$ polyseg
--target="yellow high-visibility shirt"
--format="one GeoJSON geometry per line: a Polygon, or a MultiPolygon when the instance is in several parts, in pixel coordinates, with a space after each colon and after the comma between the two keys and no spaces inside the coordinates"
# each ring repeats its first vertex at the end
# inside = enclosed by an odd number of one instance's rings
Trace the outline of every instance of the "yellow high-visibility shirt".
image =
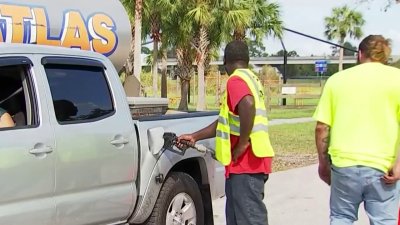
{"type": "Polygon", "coordinates": [[[374,63],[365,63],[337,73],[328,79],[319,103],[314,115],[314,119],[330,126],[330,135],[329,152],[334,166],[341,167],[358,166],[356,165],[371,167],[386,172],[392,167],[397,156],[397,151],[399,132],[400,110],[400,70],[380,63],[374,63]]]}

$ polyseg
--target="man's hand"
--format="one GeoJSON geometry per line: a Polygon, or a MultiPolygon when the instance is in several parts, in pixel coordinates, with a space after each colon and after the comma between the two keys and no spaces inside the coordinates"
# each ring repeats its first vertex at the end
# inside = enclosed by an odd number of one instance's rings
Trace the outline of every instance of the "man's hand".
{"type": "Polygon", "coordinates": [[[236,163],[239,157],[243,155],[243,154],[246,150],[250,143],[248,142],[245,144],[239,144],[241,143],[236,144],[236,145],[233,149],[233,154],[232,158],[234,163],[236,163]]]}
{"type": "Polygon", "coordinates": [[[389,185],[394,184],[399,180],[400,180],[400,165],[399,163],[395,163],[397,164],[392,168],[390,169],[388,173],[383,176],[382,178],[385,183],[389,185]]]}
{"type": "Polygon", "coordinates": [[[190,147],[194,146],[197,141],[209,138],[215,137],[216,135],[216,131],[218,120],[216,120],[208,126],[198,131],[191,134],[184,134],[178,137],[175,145],[179,148],[182,149],[186,149],[190,147]],[[180,142],[185,142],[183,143],[180,142]]]}
{"type": "Polygon", "coordinates": [[[331,183],[331,167],[329,163],[324,162],[320,163],[322,162],[319,163],[318,171],[320,179],[326,183],[326,184],[330,185],[331,183]]]}
{"type": "Polygon", "coordinates": [[[176,145],[179,149],[185,149],[191,146],[194,146],[197,140],[195,138],[193,134],[185,134],[180,136],[179,136],[177,140],[176,145]]]}

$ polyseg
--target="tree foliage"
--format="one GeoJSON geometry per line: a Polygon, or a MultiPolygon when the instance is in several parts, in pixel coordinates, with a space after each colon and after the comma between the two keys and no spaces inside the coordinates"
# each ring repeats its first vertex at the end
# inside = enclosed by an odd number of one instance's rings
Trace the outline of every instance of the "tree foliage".
{"type": "MultiPolygon", "coordinates": [[[[346,41],[343,45],[346,49],[344,49],[344,56],[353,56],[355,55],[357,51],[357,47],[353,45],[349,42],[346,41]],[[352,49],[354,51],[352,51],[348,49],[352,49]]],[[[332,46],[332,54],[330,55],[335,56],[337,56],[339,53],[339,48],[335,46],[332,46]]]]}
{"type": "Polygon", "coordinates": [[[330,40],[337,40],[341,44],[345,43],[347,37],[358,39],[362,37],[363,33],[362,28],[365,22],[361,13],[350,9],[347,5],[342,7],[334,8],[331,16],[325,18],[325,36],[330,40]]]}
{"type": "Polygon", "coordinates": [[[391,66],[393,66],[400,69],[400,60],[397,61],[391,64],[391,66]]]}
{"type": "MultiPolygon", "coordinates": [[[[330,40],[336,40],[342,45],[344,44],[347,38],[351,38],[358,39],[362,37],[363,33],[362,28],[365,22],[361,13],[357,11],[351,9],[347,6],[342,6],[344,7],[333,8],[331,16],[325,18],[325,36],[330,40]]],[[[341,47],[339,57],[339,70],[343,70],[343,59],[344,49],[341,47]]]]}
{"type": "MultiPolygon", "coordinates": [[[[199,84],[203,83],[204,77],[204,72],[209,66],[209,62],[224,44],[234,39],[235,35],[239,35],[242,40],[251,40],[259,44],[264,37],[269,36],[281,37],[282,33],[282,23],[279,5],[269,2],[269,0],[159,0],[145,0],[143,6],[144,10],[143,17],[143,36],[152,38],[157,41],[161,41],[163,49],[174,49],[178,63],[176,73],[180,77],[182,90],[179,108],[183,110],[187,109],[187,101],[188,85],[194,72],[193,64],[197,64],[197,71],[200,72],[199,80],[199,84]]],[[[133,17],[132,10],[135,0],[122,0],[125,6],[130,6],[127,9],[129,16],[133,17]]],[[[260,48],[257,55],[265,55],[263,48],[260,48]]],[[[203,87],[199,85],[199,89],[203,87]]]]}
{"type": "MultiPolygon", "coordinates": [[[[299,57],[298,53],[294,50],[290,50],[292,51],[287,51],[287,56],[290,57],[299,57]]],[[[279,57],[283,57],[285,53],[285,51],[283,50],[281,50],[276,53],[271,56],[279,57]]]]}
{"type": "Polygon", "coordinates": [[[247,42],[247,43],[249,47],[249,53],[250,57],[268,57],[269,55],[266,51],[266,47],[261,43],[259,43],[253,40],[251,40],[247,42]]]}

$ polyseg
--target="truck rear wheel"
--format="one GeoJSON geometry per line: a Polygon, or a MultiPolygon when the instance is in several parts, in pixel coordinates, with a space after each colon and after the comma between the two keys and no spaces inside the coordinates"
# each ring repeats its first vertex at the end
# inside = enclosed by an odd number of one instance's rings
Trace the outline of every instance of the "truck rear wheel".
{"type": "Polygon", "coordinates": [[[204,225],[204,209],[201,194],[198,186],[194,179],[186,173],[178,172],[173,172],[167,178],[162,188],[152,213],[145,225],[204,225]]]}

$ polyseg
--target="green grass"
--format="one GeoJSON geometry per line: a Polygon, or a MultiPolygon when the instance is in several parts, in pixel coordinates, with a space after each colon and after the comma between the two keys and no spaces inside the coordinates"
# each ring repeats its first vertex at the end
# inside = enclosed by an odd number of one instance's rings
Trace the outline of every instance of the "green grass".
{"type": "MultiPolygon", "coordinates": [[[[295,109],[272,109],[269,115],[269,119],[288,118],[311,117],[319,100],[320,99],[305,99],[297,101],[299,107],[295,109]]],[[[217,104],[215,95],[216,91],[216,78],[211,76],[212,77],[207,77],[206,86],[207,93],[206,100],[206,110],[219,110],[219,104],[217,104]]],[[[177,80],[168,79],[168,97],[170,100],[169,109],[177,109],[179,104],[180,96],[180,91],[177,80]]],[[[189,110],[192,111],[196,110],[197,98],[197,91],[195,79],[192,79],[191,84],[191,101],[188,105],[189,110]]],[[[141,80],[147,94],[150,98],[152,95],[152,79],[150,73],[144,73],[141,80]]],[[[321,86],[312,86],[308,87],[297,87],[297,93],[302,94],[308,94],[317,95],[321,93],[321,86]]],[[[315,84],[321,82],[318,80],[305,80],[307,79],[297,80],[291,79],[287,81],[294,84],[301,83],[306,83],[315,84]]],[[[287,98],[287,106],[295,106],[296,104],[294,98],[287,98]]],[[[278,99],[273,97],[269,103],[273,106],[277,106],[279,102],[278,99]]],[[[221,82],[221,87],[223,87],[227,77],[222,77],[221,82]]]]}
{"type": "Polygon", "coordinates": [[[272,109],[268,114],[268,118],[271,119],[284,119],[297,118],[308,117],[312,117],[313,114],[315,110],[314,106],[313,108],[309,108],[289,109],[272,109]]]}
{"type": "MultiPolygon", "coordinates": [[[[300,99],[296,100],[300,103],[301,101],[301,105],[306,106],[316,106],[318,104],[319,100],[320,99],[306,99],[298,100],[300,99]]],[[[275,106],[279,105],[279,98],[271,98],[270,103],[271,106],[275,106]]],[[[296,105],[295,99],[291,98],[287,98],[286,102],[288,106],[292,106],[296,105]]]]}
{"type": "MultiPolygon", "coordinates": [[[[270,120],[273,119],[284,119],[297,118],[308,117],[312,117],[313,114],[315,110],[315,107],[310,107],[306,108],[294,108],[296,109],[285,108],[273,109],[268,112],[268,117],[270,120]]],[[[207,96],[206,100],[207,104],[207,110],[216,111],[220,110],[219,109],[215,102],[215,97],[213,96],[207,96]]],[[[192,111],[196,110],[196,102],[191,101],[193,103],[189,103],[188,108],[192,111]]],[[[176,102],[176,104],[168,106],[172,109],[177,109],[179,102],[176,102]]]]}
{"type": "Polygon", "coordinates": [[[270,139],[276,155],[274,159],[273,168],[274,171],[286,170],[289,169],[313,164],[317,162],[317,157],[314,136],[315,122],[307,123],[290,124],[271,126],[269,131],[270,139]]]}

